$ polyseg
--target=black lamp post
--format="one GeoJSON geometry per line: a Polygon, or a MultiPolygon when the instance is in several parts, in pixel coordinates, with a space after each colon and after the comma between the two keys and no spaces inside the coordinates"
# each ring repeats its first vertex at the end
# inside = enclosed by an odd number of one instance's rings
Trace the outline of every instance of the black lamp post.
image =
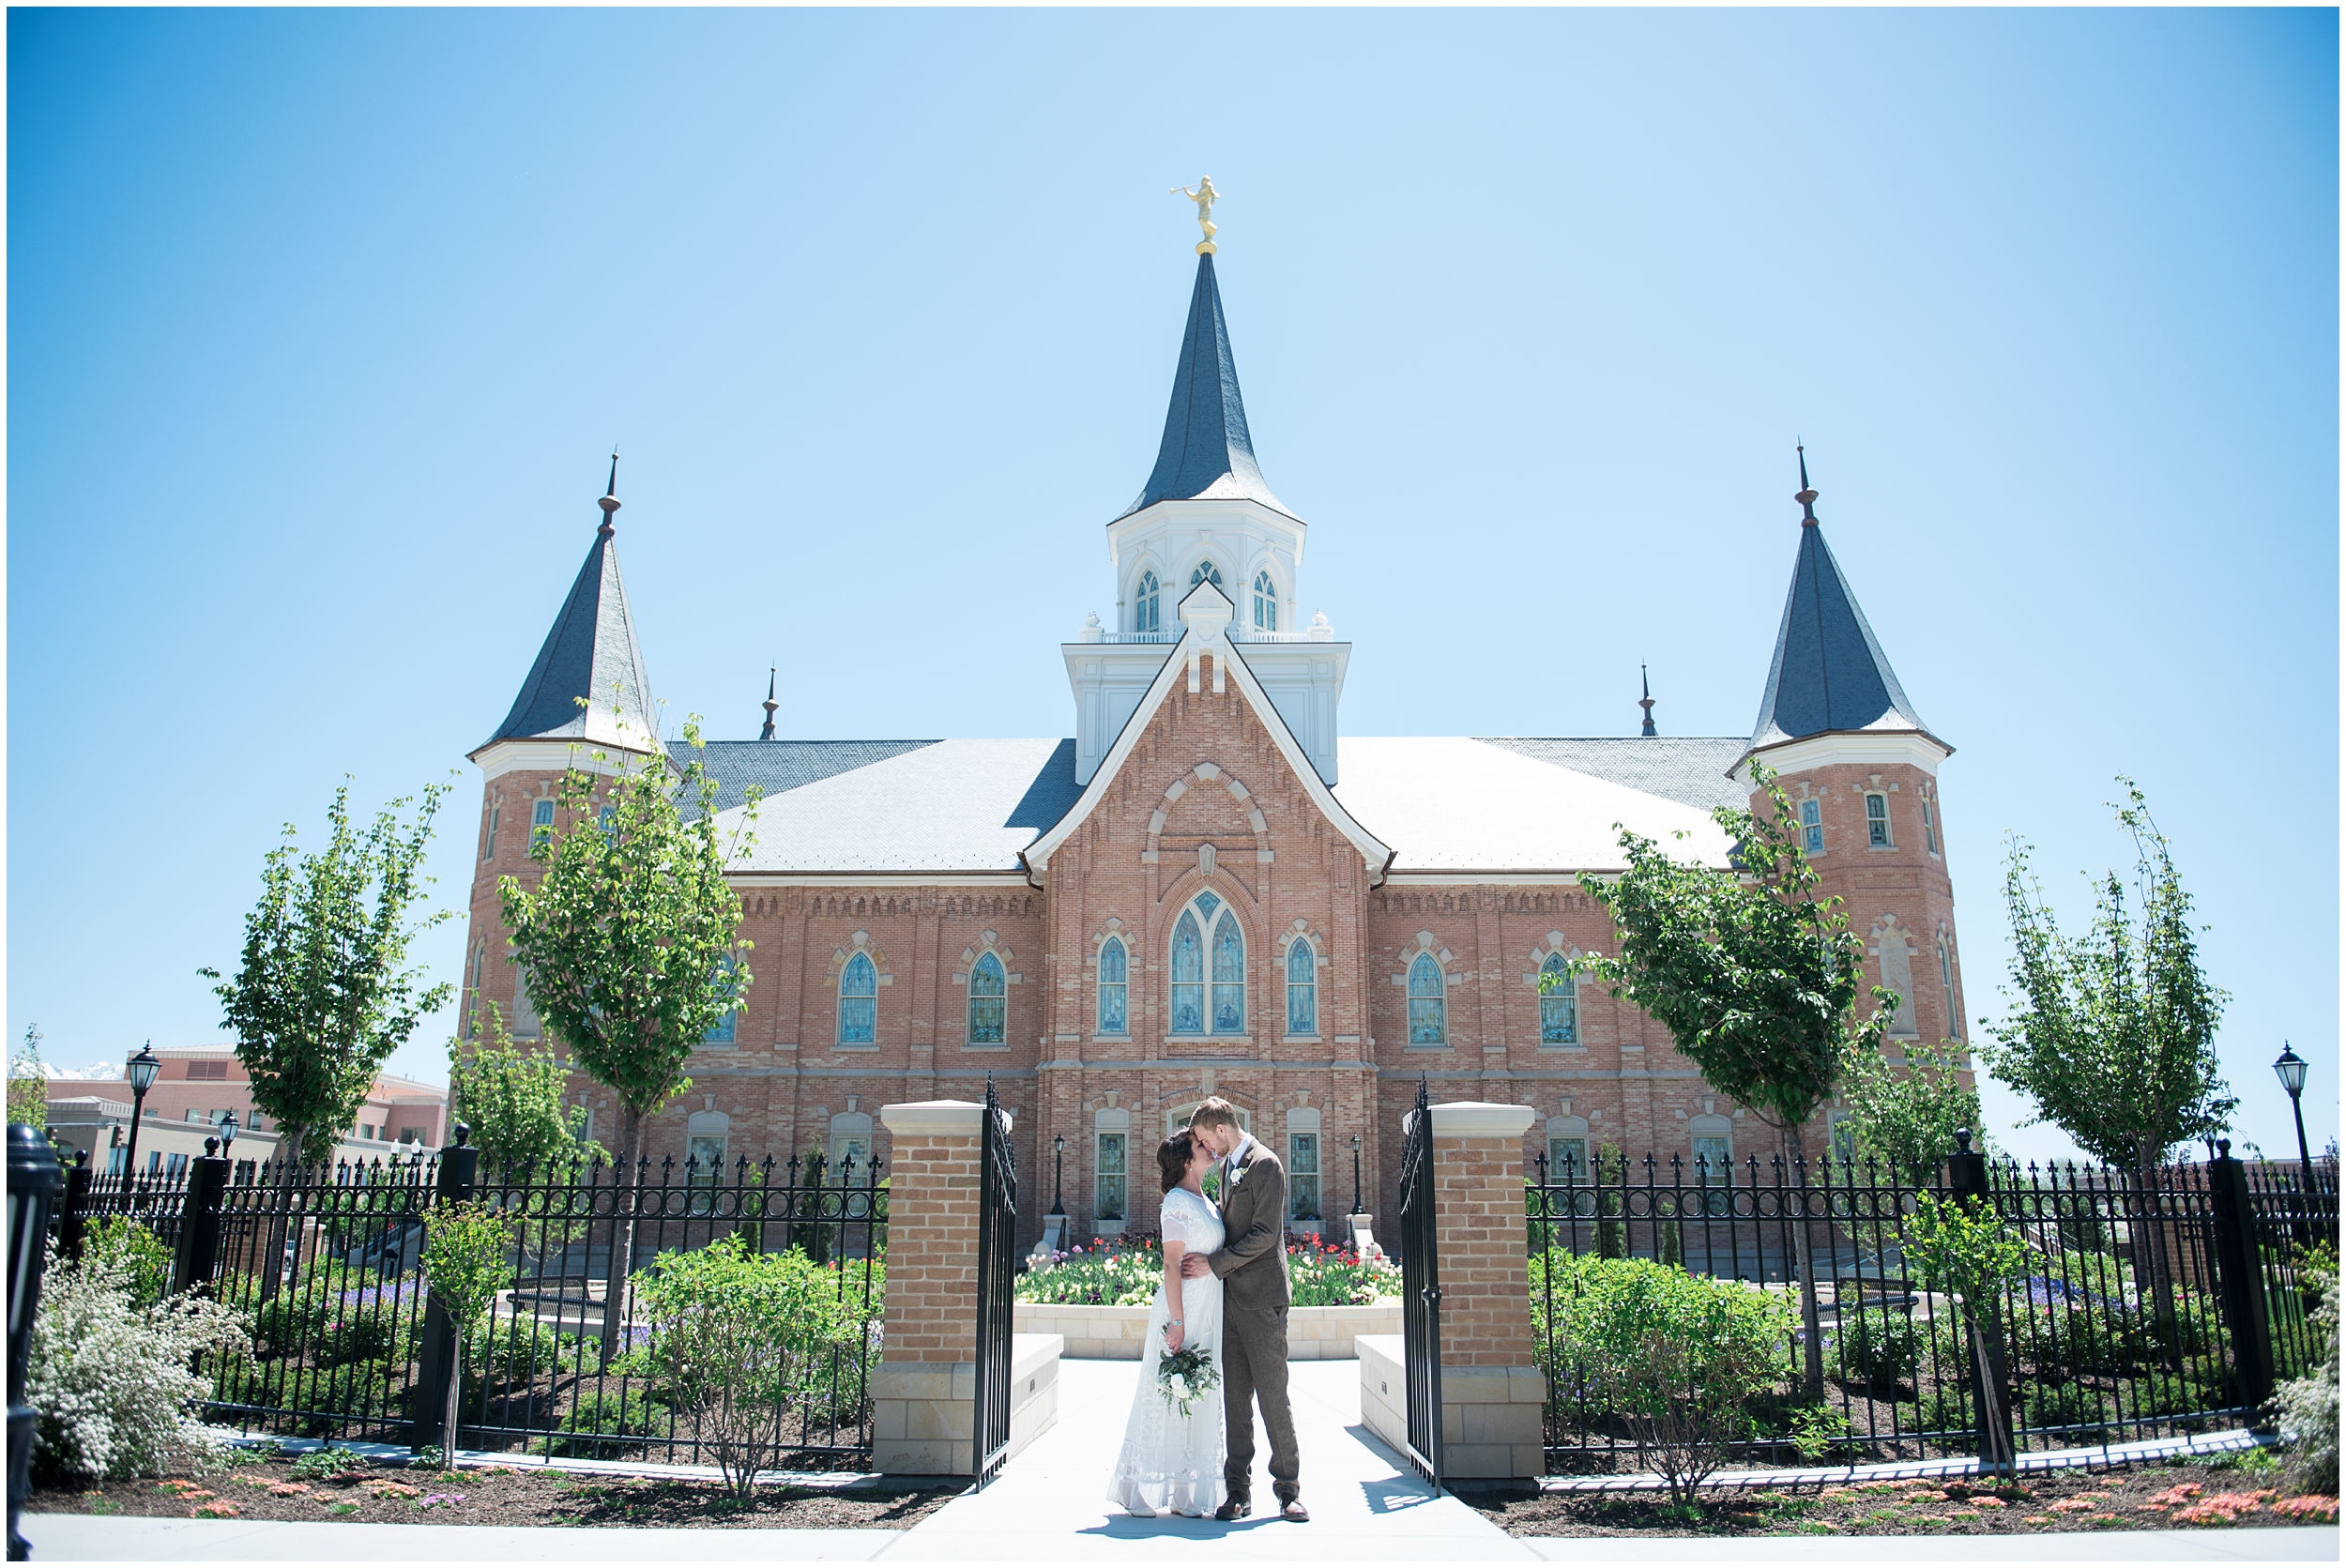
{"type": "Polygon", "coordinates": [[[128,1060],[125,1070],[133,1094],[133,1116],[129,1133],[124,1181],[125,1191],[137,1173],[135,1160],[138,1134],[143,1118],[143,1102],[160,1073],[160,1061],[152,1055],[151,1041],[143,1045],[142,1051],[128,1060]]]}
{"type": "Polygon", "coordinates": [[[1354,1214],[1365,1213],[1362,1198],[1360,1154],[1362,1140],[1357,1134],[1351,1137],[1351,1146],[1355,1190],[1354,1201],[1350,1212],[1354,1214]]]}
{"type": "Polygon", "coordinates": [[[10,1125],[8,1130],[7,1211],[11,1242],[8,1266],[7,1295],[8,1335],[7,1379],[8,1448],[7,1559],[12,1561],[28,1560],[31,1548],[18,1532],[19,1517],[28,1491],[28,1467],[38,1412],[24,1404],[29,1367],[30,1334],[37,1312],[46,1253],[38,1239],[44,1236],[64,1178],[54,1153],[41,1134],[29,1126],[10,1125]]]}
{"type": "Polygon", "coordinates": [[[1065,1212],[1061,1199],[1064,1135],[1054,1135],[1055,1180],[1054,1203],[1049,1212],[1055,1216],[1064,1216],[1065,1212]]]}
{"type": "Polygon", "coordinates": [[[240,1129],[233,1109],[224,1113],[218,1129],[220,1143],[220,1153],[222,1158],[231,1161],[230,1168],[233,1173],[233,1144],[240,1129]]]}
{"type": "Polygon", "coordinates": [[[2292,1101],[2297,1138],[2300,1148],[2301,1172],[2307,1192],[2312,1191],[2312,1167],[2302,1119],[2301,1097],[2307,1077],[2308,1062],[2294,1053],[2289,1043],[2285,1041],[2283,1055],[2273,1064],[2276,1073],[2292,1101]]]}

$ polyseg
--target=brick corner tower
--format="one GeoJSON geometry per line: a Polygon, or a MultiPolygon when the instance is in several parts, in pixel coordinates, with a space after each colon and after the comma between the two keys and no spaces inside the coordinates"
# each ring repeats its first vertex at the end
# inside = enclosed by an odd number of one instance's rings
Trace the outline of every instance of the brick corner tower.
{"type": "MultiPolygon", "coordinates": [[[[1963,1031],[1959,966],[1938,769],[1954,749],[1930,731],[1905,693],[1823,536],[1803,450],[1800,454],[1802,536],[1759,719],[1735,775],[1748,784],[1754,757],[1774,769],[1797,817],[1805,847],[1820,875],[1821,890],[1843,900],[1851,928],[1866,939],[1868,982],[1900,997],[1886,1048],[1894,1066],[1915,1045],[1960,1052],[1963,1031]]],[[[1765,798],[1754,791],[1752,809],[1762,809],[1765,798]]]]}
{"type": "Polygon", "coordinates": [[[496,1002],[515,1038],[537,1039],[541,1029],[509,956],[496,885],[505,874],[535,880],[528,851],[537,831],[553,827],[560,780],[572,766],[601,770],[661,752],[645,666],[622,582],[615,540],[617,453],[605,495],[597,501],[602,514],[586,556],[510,710],[489,739],[467,754],[482,770],[484,784],[470,897],[459,1029],[465,1040],[479,1037],[483,999],[496,1002]]]}

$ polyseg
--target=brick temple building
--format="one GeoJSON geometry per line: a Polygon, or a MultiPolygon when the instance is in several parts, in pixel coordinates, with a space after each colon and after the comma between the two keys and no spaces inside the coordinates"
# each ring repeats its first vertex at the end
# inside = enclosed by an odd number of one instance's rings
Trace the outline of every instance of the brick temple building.
{"type": "MultiPolygon", "coordinates": [[[[1893,1043],[1961,1036],[1960,977],[1937,772],[1949,752],[1909,702],[1823,539],[1804,464],[1792,584],[1750,736],[1682,738],[1346,738],[1340,715],[1349,648],[1323,616],[1300,619],[1307,525],[1274,495],[1257,466],[1209,244],[1201,251],[1160,453],[1135,501],[1107,525],[1115,617],[1090,617],[1060,649],[1074,701],[1073,736],[1034,739],[794,740],[776,738],[771,689],[761,738],[708,744],[725,811],[760,787],[754,848],[733,868],[754,978],[744,1007],[690,1063],[693,1088],[650,1122],[647,1153],[721,1158],[888,1152],[875,1112],[889,1102],[982,1098],[989,1074],[1014,1115],[1027,1237],[1037,1233],[1059,1160],[1074,1235],[1155,1226],[1154,1145],[1208,1093],[1230,1098],[1290,1167],[1298,1229],[1334,1228],[1352,1202],[1356,1139],[1366,1208],[1390,1225],[1402,1119],[1423,1073],[1437,1100],[1510,1101],[1537,1108],[1525,1153],[1772,1154],[1774,1134],[1706,1084],[1656,1024],[1592,985],[1543,991],[1540,978],[1614,940],[1578,879],[1622,869],[1614,823],[1722,862],[1728,846],[1707,812],[1748,799],[1747,759],[1777,769],[1828,890],[1846,899],[1878,980],[1906,997],[1893,1043]]],[[[659,753],[648,679],[618,571],[616,476],[584,564],[509,714],[472,756],[485,774],[465,973],[468,1012],[495,998],[526,1037],[540,1031],[500,930],[495,879],[532,874],[526,851],[567,764],[659,753]]],[[[572,1086],[607,1145],[617,1128],[609,1093],[582,1076],[572,1086]]]]}

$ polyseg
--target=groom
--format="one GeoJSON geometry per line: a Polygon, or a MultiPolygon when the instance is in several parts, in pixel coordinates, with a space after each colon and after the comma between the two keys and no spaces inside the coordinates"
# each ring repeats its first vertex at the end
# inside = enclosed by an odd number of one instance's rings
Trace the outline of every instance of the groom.
{"type": "Polygon", "coordinates": [[[1222,1161],[1220,1210],[1226,1229],[1224,1247],[1209,1256],[1189,1255],[1182,1261],[1184,1277],[1201,1277],[1209,1271],[1225,1281],[1223,1365],[1227,1451],[1225,1471],[1227,1499],[1215,1515],[1226,1522],[1251,1515],[1251,1469],[1254,1454],[1254,1403],[1258,1402],[1271,1446],[1270,1471],[1283,1519],[1303,1523],[1310,1515],[1300,1499],[1299,1459],[1287,1393],[1287,1327],[1290,1292],[1286,1253],[1287,1181],[1280,1161],[1241,1127],[1234,1106],[1218,1096],[1206,1099],[1192,1116],[1191,1134],[1222,1161]]]}

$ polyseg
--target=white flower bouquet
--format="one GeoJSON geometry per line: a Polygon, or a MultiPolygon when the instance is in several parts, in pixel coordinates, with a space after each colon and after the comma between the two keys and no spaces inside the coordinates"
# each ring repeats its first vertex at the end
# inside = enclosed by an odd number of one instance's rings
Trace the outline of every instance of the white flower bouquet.
{"type": "Polygon", "coordinates": [[[1193,1404],[1220,1387],[1220,1376],[1211,1353],[1204,1347],[1193,1344],[1161,1357],[1157,1370],[1158,1393],[1167,1405],[1177,1406],[1183,1418],[1190,1416],[1193,1404]]]}

